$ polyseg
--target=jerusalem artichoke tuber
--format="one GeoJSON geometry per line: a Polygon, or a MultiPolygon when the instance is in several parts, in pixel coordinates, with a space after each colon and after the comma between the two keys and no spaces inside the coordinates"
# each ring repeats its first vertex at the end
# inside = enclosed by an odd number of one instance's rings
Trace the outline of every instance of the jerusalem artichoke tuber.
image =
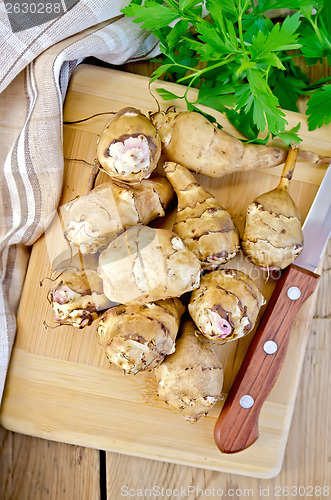
{"type": "Polygon", "coordinates": [[[102,168],[113,180],[126,183],[139,183],[142,179],[146,179],[156,167],[161,154],[161,141],[153,125],[147,117],[141,113],[141,111],[131,107],[127,107],[120,110],[106,126],[99,139],[97,146],[97,158],[102,168]]]}
{"type": "MultiPolygon", "coordinates": [[[[276,147],[247,143],[246,144],[210,123],[204,116],[198,113],[189,111],[178,112],[170,111],[166,112],[158,112],[151,115],[151,120],[155,126],[162,140],[162,154],[165,160],[177,162],[191,170],[212,177],[220,177],[226,174],[255,169],[273,167],[284,162],[286,158],[286,151],[276,147]]],[[[319,161],[319,156],[309,152],[309,161],[315,162],[319,161]]]]}
{"type": "Polygon", "coordinates": [[[99,342],[110,362],[122,368],[127,373],[135,374],[140,371],[153,368],[162,362],[165,356],[174,352],[175,348],[175,342],[181,317],[184,311],[184,307],[178,298],[162,300],[154,303],[148,303],[141,306],[137,305],[119,305],[107,311],[100,317],[97,331],[99,342]]]}
{"type": "Polygon", "coordinates": [[[195,324],[189,319],[182,325],[174,354],[169,355],[155,370],[158,387],[158,395],[163,400],[174,410],[179,412],[190,423],[194,423],[209,411],[221,397],[223,384],[223,369],[210,341],[201,335],[197,334],[195,324]]]}
{"type": "Polygon", "coordinates": [[[218,342],[222,342],[234,340],[244,336],[252,330],[257,319],[260,308],[265,302],[262,294],[251,278],[246,274],[241,271],[232,269],[222,269],[205,274],[201,279],[199,288],[193,291],[188,308],[191,316],[201,333],[211,340],[218,342]]]}
{"type": "Polygon", "coordinates": [[[68,267],[65,271],[60,274],[58,270],[53,273],[55,281],[52,281],[48,295],[49,300],[53,308],[55,321],[63,325],[71,325],[78,328],[83,328],[90,325],[101,313],[111,307],[112,303],[103,293],[102,281],[95,270],[91,269],[83,270],[79,270],[73,267],[68,267]]]}
{"type": "Polygon", "coordinates": [[[179,236],[171,231],[163,229],[155,229],[145,226],[133,226],[113,241],[109,245],[100,255],[98,271],[103,281],[105,294],[111,301],[128,304],[142,304],[172,297],[178,297],[198,286],[200,277],[200,262],[192,252],[186,248],[179,236]]]}
{"type": "Polygon", "coordinates": [[[119,186],[111,182],[104,183],[94,189],[87,194],[71,201],[62,207],[63,211],[63,216],[66,221],[65,236],[71,245],[78,247],[82,254],[94,253],[104,248],[115,238],[124,231],[126,227],[141,224],[146,224],[155,218],[165,216],[165,210],[174,195],[171,185],[167,179],[160,177],[148,180],[143,180],[139,185],[132,187],[119,186]]]}
{"type": "Polygon", "coordinates": [[[293,200],[288,192],[289,184],[292,177],[297,155],[297,148],[292,148],[289,153],[284,167],[279,185],[274,189],[257,197],[248,207],[244,231],[242,238],[242,248],[247,257],[255,264],[266,270],[274,270],[283,269],[293,262],[303,249],[303,235],[299,212],[293,200]]]}
{"type": "Polygon", "coordinates": [[[187,168],[173,162],[168,162],[163,166],[167,176],[175,190],[178,200],[178,205],[175,222],[172,230],[180,236],[186,245],[199,259],[204,269],[214,269],[234,258],[240,248],[238,231],[234,224],[230,215],[213,196],[201,186],[187,168]]]}

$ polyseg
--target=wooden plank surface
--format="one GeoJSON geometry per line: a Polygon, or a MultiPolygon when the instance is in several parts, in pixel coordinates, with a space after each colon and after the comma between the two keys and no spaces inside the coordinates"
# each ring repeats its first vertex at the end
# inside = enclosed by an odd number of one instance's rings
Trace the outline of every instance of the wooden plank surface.
{"type": "MultiPolygon", "coordinates": [[[[192,427],[157,399],[155,382],[151,373],[125,378],[118,369],[109,365],[96,341],[94,325],[81,331],[66,327],[51,330],[44,328],[43,323],[52,324],[52,313],[46,299],[47,287],[39,287],[40,279],[50,275],[50,264],[66,246],[62,233],[61,219],[56,219],[51,227],[33,248],[18,315],[18,332],[12,359],[1,415],[1,422],[8,429],[50,439],[183,464],[261,477],[271,477],[280,471],[308,334],[308,326],[313,301],[306,302],[298,317],[292,331],[288,355],[281,376],[262,411],[260,421],[261,438],[251,448],[233,456],[221,455],[213,441],[213,426],[222,405],[215,406],[208,417],[192,427]]],[[[65,106],[65,120],[70,121],[106,110],[116,110],[126,105],[139,106],[145,113],[154,106],[145,78],[88,66],[81,66],[75,72],[65,106]]],[[[232,214],[241,229],[247,204],[257,195],[273,187],[277,181],[274,170],[266,172],[251,172],[224,177],[216,181],[199,175],[200,181],[219,198],[232,214]]],[[[80,124],[66,126],[64,149],[65,157],[81,159],[93,164],[97,137],[108,118],[100,117],[80,124]]],[[[298,163],[291,190],[304,220],[326,167],[298,163]]],[[[225,395],[231,385],[252,336],[218,348],[225,373],[225,395]]],[[[89,168],[81,162],[69,161],[65,173],[62,203],[86,191],[89,168]]],[[[319,131],[308,134],[304,117],[290,112],[289,121],[301,121],[305,148],[327,155],[331,154],[331,146],[328,141],[331,127],[326,127],[319,131]]],[[[265,275],[256,271],[246,260],[239,257],[234,265],[253,274],[268,298],[272,290],[272,282],[265,283],[265,275]]],[[[231,129],[222,116],[218,115],[225,127],[231,129]]]]}
{"type": "Polygon", "coordinates": [[[61,500],[67,499],[100,500],[100,468],[99,451],[92,449],[76,446],[72,446],[10,432],[0,426],[0,500],[42,500],[51,498],[61,500]]]}

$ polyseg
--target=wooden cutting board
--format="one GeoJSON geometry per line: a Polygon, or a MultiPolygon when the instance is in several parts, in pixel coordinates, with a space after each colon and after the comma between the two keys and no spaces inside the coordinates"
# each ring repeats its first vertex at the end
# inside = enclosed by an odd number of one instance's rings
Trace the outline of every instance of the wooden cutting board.
{"type": "MultiPolygon", "coordinates": [[[[1,425],[10,430],[39,437],[165,461],[262,478],[270,478],[278,473],[281,467],[293,410],[309,329],[315,294],[302,308],[293,327],[287,355],[281,374],[262,410],[260,418],[260,438],[252,447],[233,455],[220,454],[213,440],[213,427],[221,408],[222,402],[213,408],[209,415],[194,425],[190,425],[158,399],[153,373],[143,373],[133,376],[126,376],[116,367],[110,366],[96,340],[95,324],[82,330],[69,327],[45,328],[44,323],[54,325],[51,309],[47,301],[47,280],[41,288],[40,281],[51,273],[51,265],[66,248],[62,233],[63,221],[59,215],[48,230],[33,246],[19,309],[17,335],[9,370],[1,413],[1,425]]],[[[64,121],[72,121],[107,111],[116,111],[127,105],[138,107],[144,112],[156,109],[156,104],[148,90],[148,78],[87,65],[81,65],[75,70],[65,103],[64,121]]],[[[64,156],[73,160],[66,160],[61,204],[86,192],[91,166],[79,160],[93,164],[97,138],[110,116],[102,115],[81,123],[64,126],[64,156]]],[[[216,195],[233,216],[241,230],[247,204],[258,195],[276,186],[282,166],[273,169],[230,175],[217,180],[198,175],[201,183],[216,195]]],[[[327,167],[298,162],[290,190],[304,220],[327,167]]],[[[301,122],[302,149],[314,150],[321,155],[331,156],[331,126],[309,133],[304,115],[287,112],[289,128],[301,122]]],[[[250,336],[217,348],[225,373],[224,397],[229,390],[252,337],[250,336]]],[[[269,299],[274,283],[240,256],[228,266],[248,271],[269,299]]],[[[222,115],[214,113],[226,130],[238,136],[236,132],[222,115]]],[[[170,91],[183,93],[183,89],[175,84],[161,84],[170,91]]],[[[183,104],[174,101],[179,110],[183,104]]],[[[170,226],[169,218],[163,225],[170,226]]]]}

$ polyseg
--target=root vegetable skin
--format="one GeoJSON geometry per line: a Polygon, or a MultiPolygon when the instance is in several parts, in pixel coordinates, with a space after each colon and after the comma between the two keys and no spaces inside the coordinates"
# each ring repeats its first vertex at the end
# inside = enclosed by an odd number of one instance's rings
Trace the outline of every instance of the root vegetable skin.
{"type": "Polygon", "coordinates": [[[157,132],[148,118],[137,109],[129,107],[120,110],[107,125],[101,135],[97,147],[97,158],[104,171],[114,180],[118,182],[133,184],[138,183],[143,179],[147,179],[156,167],[161,153],[161,142],[157,132]]]}
{"type": "Polygon", "coordinates": [[[119,305],[107,311],[100,317],[97,332],[99,342],[110,362],[120,367],[128,374],[135,374],[144,370],[149,370],[160,364],[166,356],[175,351],[175,341],[184,307],[179,299],[174,298],[146,304],[142,306],[134,305],[119,305]]]}
{"type": "Polygon", "coordinates": [[[219,129],[208,121],[204,116],[198,113],[186,111],[180,112],[169,111],[152,114],[151,119],[157,130],[162,140],[162,154],[166,160],[179,163],[192,171],[212,177],[220,177],[226,174],[255,169],[273,167],[284,162],[287,153],[279,148],[247,143],[245,144],[238,139],[219,129]]]}
{"type": "Polygon", "coordinates": [[[71,325],[78,328],[83,328],[90,325],[99,316],[101,312],[107,309],[112,305],[103,292],[102,282],[95,270],[89,270],[79,271],[73,268],[69,268],[59,276],[59,271],[54,272],[55,277],[58,276],[52,284],[50,288],[48,296],[54,312],[55,321],[61,324],[71,325]]]}
{"type": "Polygon", "coordinates": [[[257,319],[260,308],[265,302],[263,295],[253,281],[244,273],[238,270],[228,269],[224,269],[211,272],[204,275],[201,279],[199,288],[193,291],[188,308],[191,316],[201,333],[211,340],[220,343],[227,342],[241,338],[247,334],[252,330],[257,319]]]}
{"type": "Polygon", "coordinates": [[[182,325],[180,335],[176,343],[175,353],[167,357],[164,362],[155,369],[159,397],[169,405],[171,409],[178,412],[190,423],[195,423],[213,407],[222,395],[223,379],[223,369],[209,340],[196,333],[196,327],[190,319],[182,325]]]}
{"type": "Polygon", "coordinates": [[[234,258],[240,248],[238,231],[234,224],[230,215],[212,195],[201,186],[187,168],[173,162],[166,162],[164,167],[167,177],[175,190],[178,200],[178,206],[173,231],[181,237],[185,244],[199,259],[203,268],[211,270],[216,268],[234,258]]]}
{"type": "Polygon", "coordinates": [[[165,216],[165,211],[174,194],[171,184],[165,178],[157,177],[158,178],[143,181],[135,187],[123,187],[110,182],[105,183],[97,187],[87,194],[75,199],[63,206],[63,216],[67,222],[64,235],[70,244],[79,248],[82,254],[95,253],[105,247],[128,227],[139,224],[148,224],[153,218],[165,216]]]}
{"type": "Polygon", "coordinates": [[[284,167],[281,179],[279,184],[275,189],[261,195],[254,200],[248,207],[246,217],[244,232],[242,238],[242,248],[246,256],[256,265],[266,270],[273,270],[284,269],[294,261],[301,252],[303,248],[303,235],[299,211],[288,192],[289,184],[293,174],[297,152],[297,148],[291,149],[284,167]]]}
{"type": "Polygon", "coordinates": [[[171,231],[163,229],[156,229],[145,226],[133,226],[115,240],[100,254],[98,271],[103,281],[105,294],[110,300],[124,304],[142,304],[172,297],[179,297],[186,292],[195,288],[199,285],[201,268],[199,260],[191,251],[186,248],[179,236],[171,231]]]}

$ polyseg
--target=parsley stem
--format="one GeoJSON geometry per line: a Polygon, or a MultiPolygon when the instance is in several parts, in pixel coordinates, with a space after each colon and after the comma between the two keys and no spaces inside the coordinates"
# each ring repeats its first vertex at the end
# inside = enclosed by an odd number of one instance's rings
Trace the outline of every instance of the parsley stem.
{"type": "Polygon", "coordinates": [[[329,48],[331,48],[331,43],[327,36],[324,34],[328,34],[328,32],[325,26],[325,24],[323,20],[322,16],[320,16],[320,22],[323,29],[323,32],[322,32],[324,36],[323,37],[325,41],[329,48]]]}
{"type": "Polygon", "coordinates": [[[186,71],[192,70],[192,67],[181,64],[177,62],[170,52],[168,53],[164,53],[164,55],[165,55],[172,61],[173,65],[174,66],[178,68],[182,68],[188,70],[186,71]]]}
{"type": "Polygon", "coordinates": [[[194,76],[196,77],[193,77],[187,86],[186,89],[185,93],[183,97],[185,98],[185,101],[187,101],[186,96],[187,98],[187,94],[190,88],[193,84],[194,82],[198,77],[199,76],[194,76]]]}
{"type": "Polygon", "coordinates": [[[316,16],[314,20],[310,17],[306,17],[306,18],[310,23],[315,32],[316,35],[321,44],[323,45],[323,39],[321,36],[320,31],[317,25],[317,18],[316,16]]]}
{"type": "Polygon", "coordinates": [[[171,0],[164,0],[164,1],[168,6],[173,8],[178,11],[178,4],[175,2],[171,0]]]}
{"type": "Polygon", "coordinates": [[[242,21],[242,16],[241,12],[239,16],[238,14],[238,28],[241,45],[243,47],[241,47],[243,52],[246,53],[245,46],[244,37],[243,39],[242,21]]]}
{"type": "MultiPolygon", "coordinates": [[[[194,74],[186,75],[178,80],[177,83],[180,83],[192,77],[195,79],[207,72],[227,64],[232,60],[234,59],[234,55],[227,55],[223,60],[208,67],[204,68],[200,70],[195,70],[194,74]]],[[[186,67],[187,66],[177,65],[182,67],[186,67]]],[[[188,69],[192,70],[192,67],[188,69]]]]}

